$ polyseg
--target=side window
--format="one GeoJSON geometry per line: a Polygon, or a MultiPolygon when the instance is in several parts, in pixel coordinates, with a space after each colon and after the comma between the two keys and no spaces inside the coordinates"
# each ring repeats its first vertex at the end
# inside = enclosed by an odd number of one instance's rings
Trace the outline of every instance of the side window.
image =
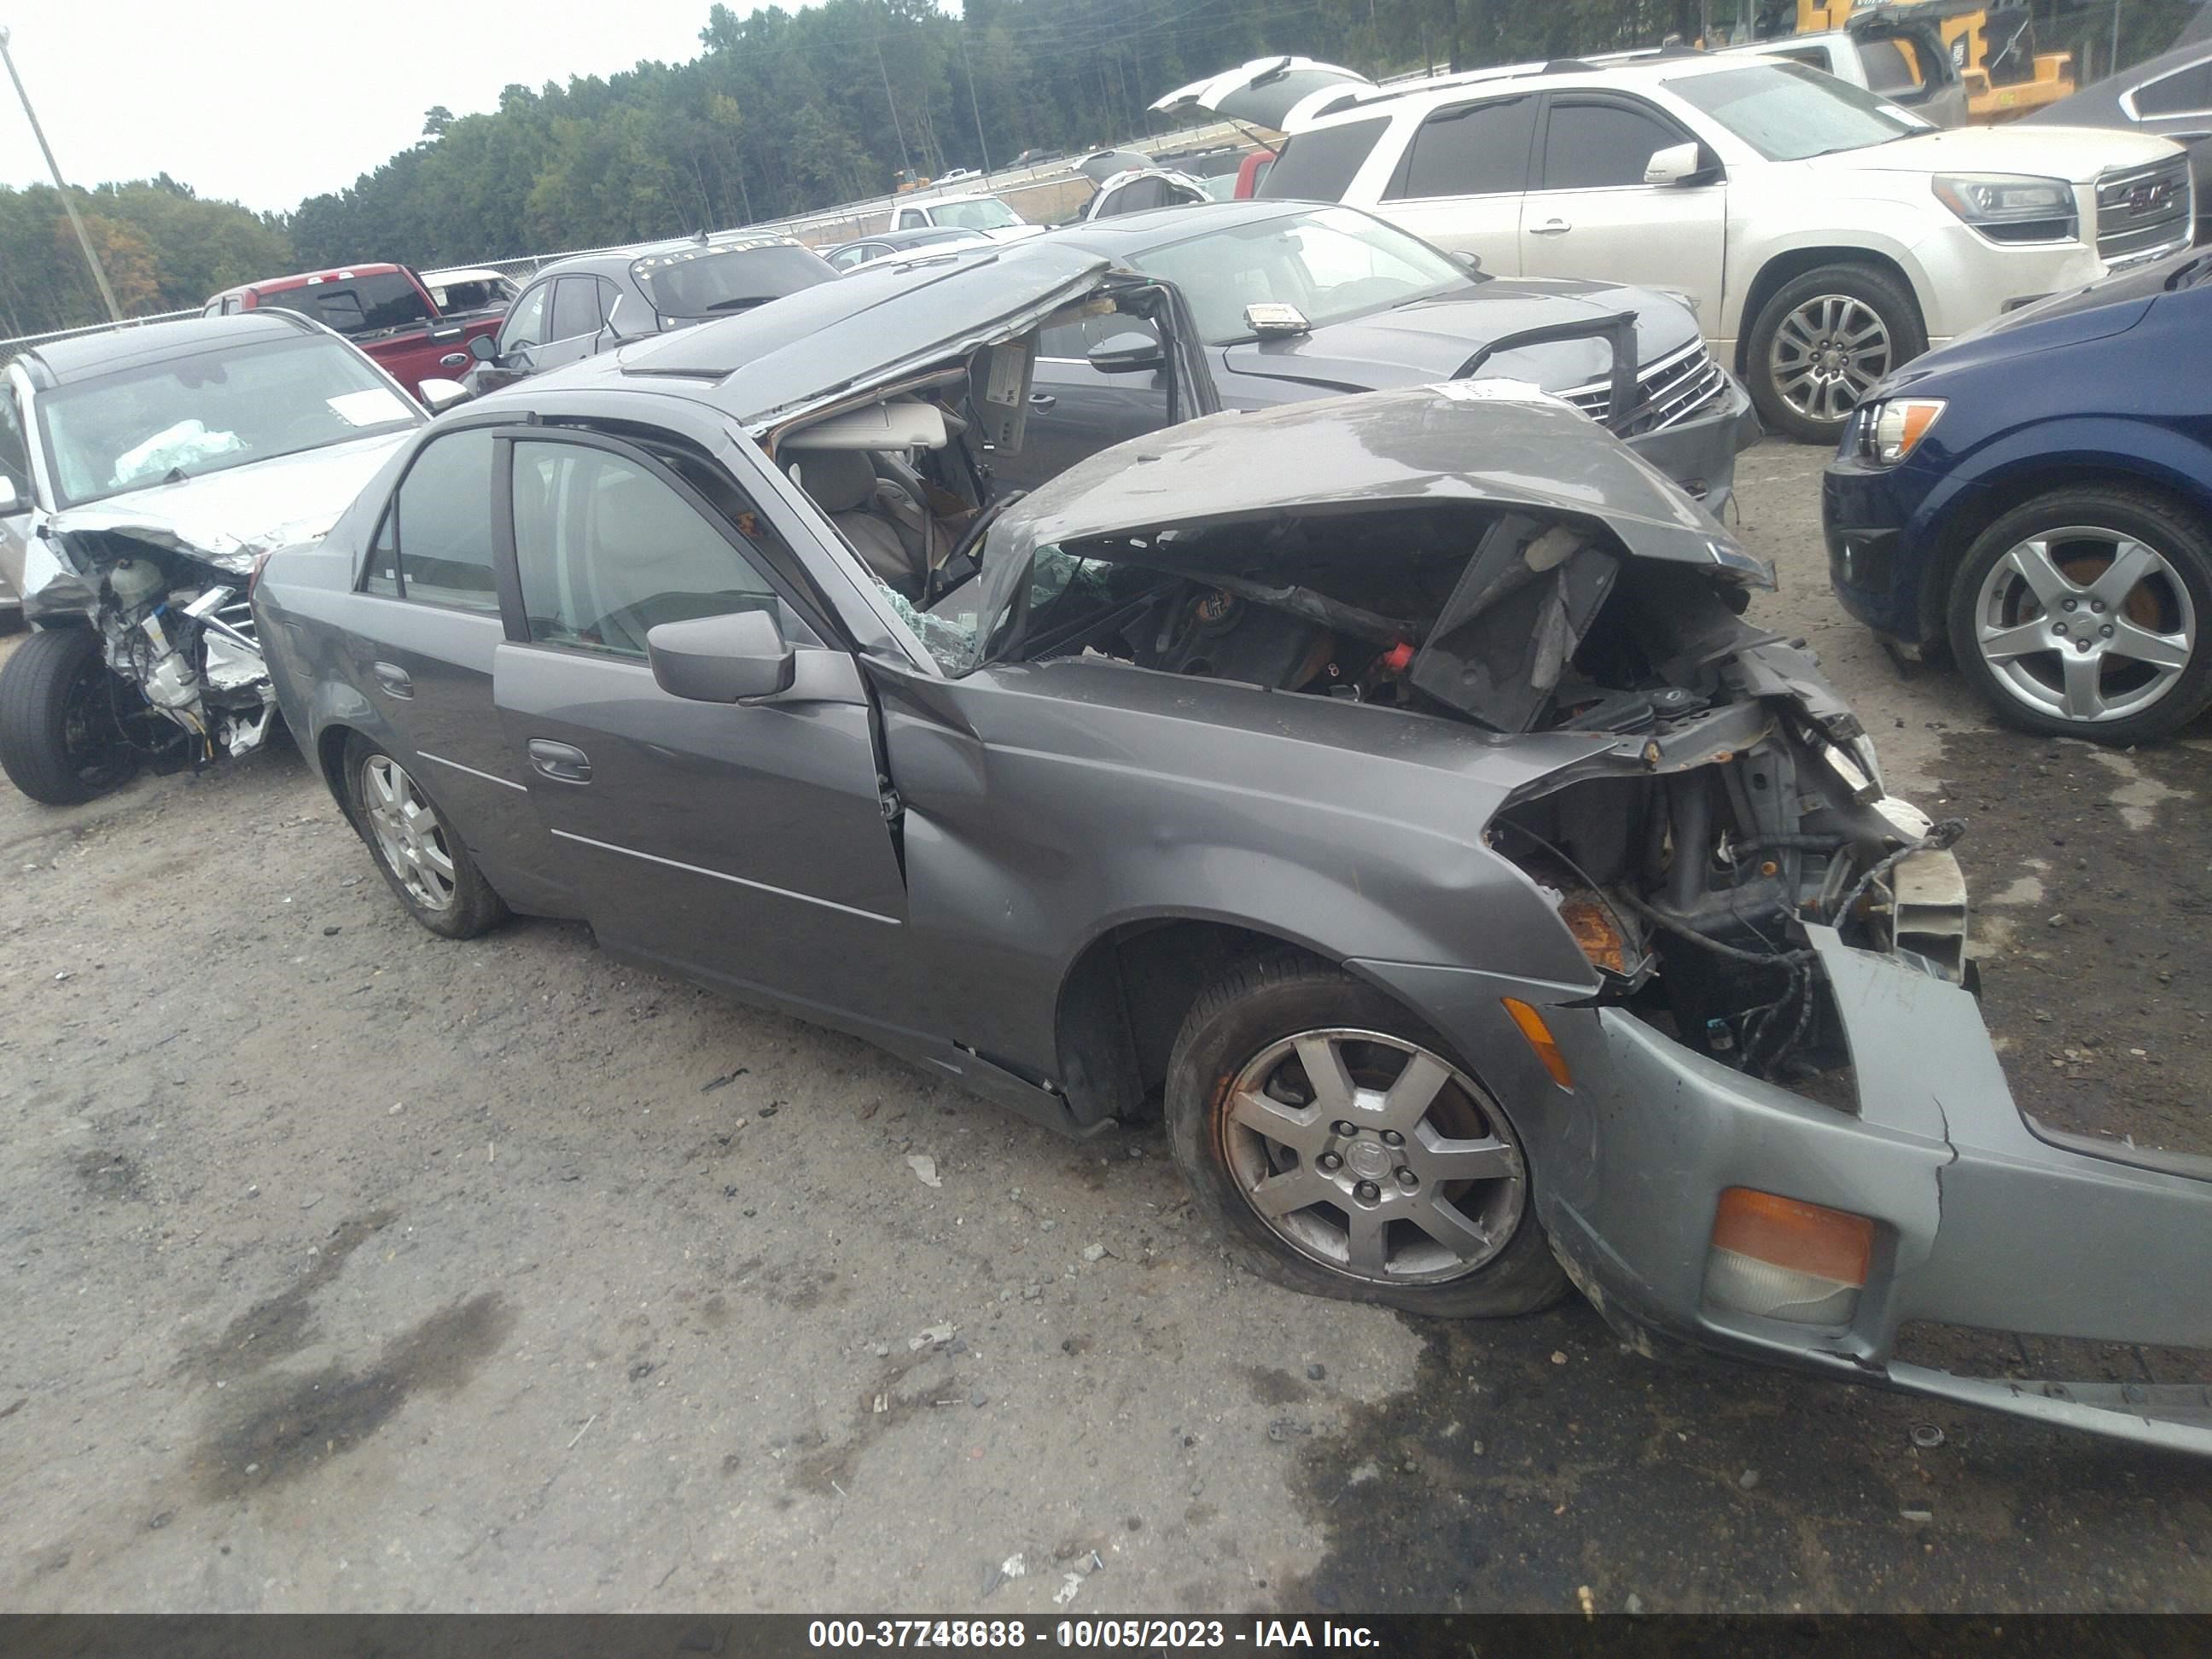
{"type": "Polygon", "coordinates": [[[435,439],[416,456],[388,508],[372,548],[364,587],[369,592],[422,603],[489,613],[499,608],[493,574],[492,510],[494,441],[488,428],[458,432],[435,439]]]}
{"type": "Polygon", "coordinates": [[[20,495],[28,491],[28,462],[26,441],[14,386],[3,379],[0,379],[0,474],[9,477],[16,485],[20,495]]]}
{"type": "Polygon", "coordinates": [[[516,349],[541,344],[546,337],[544,317],[552,283],[540,283],[530,289],[514,306],[501,327],[498,341],[498,352],[503,356],[516,349]]]}
{"type": "Polygon", "coordinates": [[[1684,135],[1645,111],[1612,102],[1580,102],[1555,99],[1548,118],[1542,185],[1545,190],[1591,189],[1642,185],[1644,168],[1653,153],[1686,142],[1684,135]]]}
{"type": "Polygon", "coordinates": [[[2145,83],[2134,93],[2132,101],[2138,117],[2148,118],[2193,114],[2212,111],[2212,58],[2145,83]]]}
{"type": "Polygon", "coordinates": [[[1255,194],[1270,200],[1340,201],[1389,125],[1389,118],[1383,117],[1314,129],[1287,139],[1255,194]]]}
{"type": "Polygon", "coordinates": [[[595,448],[556,442],[519,441],[514,447],[514,478],[516,544],[524,605],[532,641],[643,659],[647,632],[661,623],[758,609],[780,610],[775,590],[756,565],[661,478],[630,459],[595,448]]]}
{"type": "Polygon", "coordinates": [[[597,279],[586,276],[560,278],[555,284],[549,340],[563,341],[598,333],[603,320],[597,279]]]}
{"type": "Polygon", "coordinates": [[[904,209],[900,211],[894,228],[903,229],[921,228],[927,225],[927,221],[921,210],[913,209],[904,209]]]}
{"type": "Polygon", "coordinates": [[[1393,199],[1516,193],[1525,191],[1536,100],[1522,97],[1441,110],[1424,120],[1385,195],[1393,199]]]}

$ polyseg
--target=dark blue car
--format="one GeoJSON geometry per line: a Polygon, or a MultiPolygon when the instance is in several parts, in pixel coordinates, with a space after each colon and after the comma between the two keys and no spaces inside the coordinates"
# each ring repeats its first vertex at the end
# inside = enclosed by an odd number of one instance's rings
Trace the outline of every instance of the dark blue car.
{"type": "Polygon", "coordinates": [[[1824,479],[1823,514],[1833,586],[1847,609],[1881,635],[1909,648],[1944,647],[2007,723],[2031,731],[2128,744],[2172,734],[2212,703],[2212,252],[2200,249],[2025,308],[1907,365],[1881,383],[1856,412],[1824,479]]]}

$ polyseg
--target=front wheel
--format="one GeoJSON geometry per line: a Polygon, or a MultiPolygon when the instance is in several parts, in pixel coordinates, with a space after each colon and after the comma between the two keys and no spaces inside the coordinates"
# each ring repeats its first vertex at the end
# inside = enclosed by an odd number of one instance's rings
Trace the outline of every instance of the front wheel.
{"type": "Polygon", "coordinates": [[[1567,1286],[1532,1212],[1529,1173],[1520,1139],[1506,1114],[1437,1036],[1382,993],[1319,961],[1286,952],[1243,962],[1206,988],[1193,1006],[1171,1054],[1164,1109],[1171,1150],[1201,1206],[1243,1266],[1285,1288],[1442,1316],[1492,1316],[1528,1312],[1555,1301],[1567,1286]]]}
{"type": "Polygon", "coordinates": [[[1805,442],[1838,443],[1853,408],[1885,375],[1926,349],[1924,329],[1914,296],[1895,279],[1875,267],[1854,263],[1823,266],[1786,283],[1770,297],[1751,328],[1745,358],[1749,392],[1765,425],[1805,442]]]}
{"type": "Polygon", "coordinates": [[[1948,629],[1959,666],[2006,723],[2033,732],[2123,745],[2162,738],[2186,726],[2212,702],[2212,650],[2206,635],[2212,621],[2212,537],[2204,526],[2155,495],[2120,488],[2074,487],[2048,492],[2002,516],[1971,545],[1951,586],[1948,629]]]}
{"type": "Polygon", "coordinates": [[[118,787],[135,774],[139,760],[115,713],[118,688],[104,659],[100,638],[85,628],[36,630],[19,645],[0,671],[0,767],[22,794],[46,805],[62,805],[84,803],[118,787]]]}

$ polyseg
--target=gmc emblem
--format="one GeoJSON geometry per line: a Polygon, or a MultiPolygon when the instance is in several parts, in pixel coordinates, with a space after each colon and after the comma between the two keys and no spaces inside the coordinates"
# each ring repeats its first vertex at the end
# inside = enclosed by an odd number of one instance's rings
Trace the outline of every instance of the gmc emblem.
{"type": "Polygon", "coordinates": [[[2140,183],[2130,187],[2122,204],[2130,213],[2139,215],[2154,211],[2167,204],[2173,196],[2176,187],[2172,180],[2161,179],[2140,183]]]}

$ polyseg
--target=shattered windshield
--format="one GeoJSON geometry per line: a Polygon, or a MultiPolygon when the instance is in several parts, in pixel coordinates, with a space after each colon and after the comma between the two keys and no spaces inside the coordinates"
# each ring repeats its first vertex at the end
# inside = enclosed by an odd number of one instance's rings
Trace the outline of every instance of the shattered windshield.
{"type": "MultiPolygon", "coordinates": [[[[1052,632],[1067,613],[1093,611],[1117,601],[1134,568],[1071,555],[1054,544],[1038,546],[1032,562],[1030,599],[1030,635],[1052,632]]],[[[989,634],[998,631],[999,617],[985,618],[977,609],[985,600],[985,583],[971,578],[924,611],[885,584],[881,588],[890,605],[949,677],[963,676],[980,665],[989,634]]],[[[1157,575],[1138,574],[1139,583],[1158,580],[1157,575]]]]}
{"type": "Polygon", "coordinates": [[[973,200],[949,202],[933,208],[931,216],[936,225],[978,231],[1017,228],[1026,222],[996,198],[982,198],[973,200]]]}
{"type": "Polygon", "coordinates": [[[423,416],[356,350],[326,336],[307,336],[203,351],[38,394],[37,413],[61,506],[70,506],[417,424],[423,416]]]}
{"type": "Polygon", "coordinates": [[[1316,327],[1466,288],[1474,281],[1468,270],[1430,245],[1355,210],[1333,208],[1218,228],[1130,258],[1134,268],[1175,284],[1188,301],[1203,338],[1217,346],[1255,338],[1243,313],[1255,302],[1287,302],[1316,327]]]}

